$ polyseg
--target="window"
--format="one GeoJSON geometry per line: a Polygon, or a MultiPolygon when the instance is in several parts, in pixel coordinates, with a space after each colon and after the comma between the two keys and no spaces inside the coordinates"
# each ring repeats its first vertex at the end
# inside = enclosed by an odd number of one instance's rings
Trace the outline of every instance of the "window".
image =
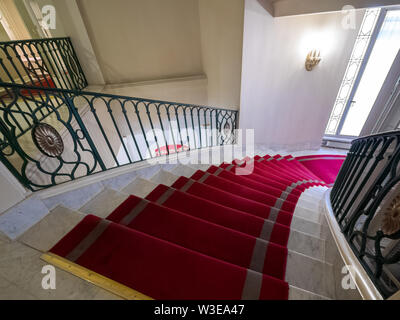
{"type": "Polygon", "coordinates": [[[400,9],[395,9],[390,10],[382,9],[369,9],[366,13],[349,62],[346,72],[327,126],[325,134],[333,136],[355,137],[359,136],[397,54],[400,48],[400,9]]]}

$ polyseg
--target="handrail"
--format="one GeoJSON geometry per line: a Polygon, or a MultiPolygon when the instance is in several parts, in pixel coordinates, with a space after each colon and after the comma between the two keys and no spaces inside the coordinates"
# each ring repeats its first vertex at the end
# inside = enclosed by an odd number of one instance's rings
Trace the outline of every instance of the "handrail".
{"type": "MultiPolygon", "coordinates": [[[[89,94],[95,96],[113,98],[131,99],[141,101],[146,101],[151,103],[168,104],[173,104],[184,105],[190,107],[202,108],[219,110],[224,111],[236,111],[238,110],[217,107],[193,104],[172,101],[156,100],[157,99],[143,98],[134,96],[130,96],[111,94],[106,93],[83,90],[71,90],[67,89],[51,88],[39,86],[29,86],[18,84],[12,84],[12,87],[23,89],[45,91],[63,93],[67,93],[72,95],[81,94],[89,94]]],[[[11,85],[11,83],[4,82],[0,81],[0,87],[5,87],[11,85]]]]}
{"type": "Polygon", "coordinates": [[[29,39],[13,40],[5,41],[1,41],[0,43],[3,44],[15,44],[22,43],[41,42],[47,42],[50,40],[67,40],[71,38],[69,37],[53,37],[49,38],[45,38],[29,39]]]}
{"type": "Polygon", "coordinates": [[[400,131],[398,130],[389,130],[391,131],[386,131],[374,134],[368,135],[363,136],[352,140],[352,143],[354,143],[358,141],[363,140],[370,138],[379,137],[386,137],[394,135],[392,134],[396,134],[400,131]]]}
{"type": "Polygon", "coordinates": [[[390,131],[359,138],[353,141],[351,148],[332,189],[330,198],[333,211],[339,226],[350,246],[365,270],[384,298],[388,298],[400,289],[400,160],[400,131],[390,131]]]}

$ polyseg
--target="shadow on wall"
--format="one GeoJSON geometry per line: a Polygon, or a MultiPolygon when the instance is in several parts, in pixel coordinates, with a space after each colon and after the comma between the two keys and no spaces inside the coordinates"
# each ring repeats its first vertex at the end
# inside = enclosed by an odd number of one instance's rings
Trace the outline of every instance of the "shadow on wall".
{"type": "Polygon", "coordinates": [[[274,8],[272,2],[269,0],[257,0],[260,5],[273,16],[274,16],[274,8]]]}

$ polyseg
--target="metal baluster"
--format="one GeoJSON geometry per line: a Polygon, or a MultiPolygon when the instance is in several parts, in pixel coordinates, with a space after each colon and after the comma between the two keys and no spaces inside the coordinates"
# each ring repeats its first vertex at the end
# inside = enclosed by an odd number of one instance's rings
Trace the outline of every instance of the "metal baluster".
{"type": "Polygon", "coordinates": [[[115,128],[117,133],[128,159],[131,164],[132,162],[129,153],[126,146],[124,142],[119,128],[113,115],[113,111],[110,105],[111,102],[113,101],[117,101],[120,105],[122,110],[121,102],[118,99],[114,98],[107,101],[103,99],[102,99],[106,105],[108,113],[109,113],[113,123],[114,127],[115,128]]]}
{"type": "Polygon", "coordinates": [[[138,108],[138,103],[145,103],[141,100],[136,103],[135,104],[135,110],[139,123],[147,148],[149,152],[150,158],[154,158],[153,157],[149,144],[149,143],[147,139],[147,136],[145,131],[143,125],[138,108]]]}
{"type": "Polygon", "coordinates": [[[130,132],[134,142],[141,161],[143,160],[143,158],[140,150],[134,133],[127,115],[127,111],[125,107],[125,105],[128,101],[129,102],[133,104],[133,102],[129,100],[125,100],[123,104],[122,105],[122,111],[124,115],[126,121],[130,132]]]}
{"type": "Polygon", "coordinates": [[[337,196],[346,200],[342,201],[333,209],[337,211],[335,212],[341,212],[341,210],[345,204],[347,199],[350,195],[353,190],[350,186],[354,186],[354,184],[358,182],[353,178],[355,177],[357,173],[362,174],[362,172],[360,172],[359,168],[368,151],[368,150],[372,143],[372,141],[368,141],[368,142],[361,144],[360,148],[357,153],[351,170],[349,170],[349,175],[346,183],[339,196],[337,196]]]}
{"type": "Polygon", "coordinates": [[[73,55],[73,58],[78,68],[79,72],[79,76],[82,78],[83,86],[78,88],[81,90],[88,85],[88,82],[84,72],[83,71],[75,50],[71,40],[70,38],[66,38],[63,40],[67,41],[69,47],[73,55]]]}
{"type": "MultiPolygon", "coordinates": [[[[154,139],[155,139],[156,145],[159,152],[161,156],[161,150],[159,145],[157,135],[156,137],[155,130],[153,125],[153,121],[152,121],[150,112],[149,108],[150,102],[149,103],[145,103],[146,113],[150,124],[154,139]]],[[[157,113],[158,111],[158,105],[156,105],[157,113]]]]}
{"type": "Polygon", "coordinates": [[[94,100],[98,98],[97,96],[93,96],[92,99],[88,100],[87,100],[89,104],[90,109],[101,132],[109,149],[116,164],[119,166],[119,162],[108,139],[103,127],[97,115],[97,112],[94,106],[94,100]]]}
{"type": "Polygon", "coordinates": [[[56,66],[59,72],[59,74],[62,78],[65,84],[66,84],[66,88],[64,89],[78,89],[73,85],[75,84],[71,83],[70,78],[66,75],[64,67],[65,67],[62,62],[59,56],[58,48],[54,42],[50,41],[51,42],[47,43],[48,47],[50,48],[49,51],[52,56],[56,66]]]}
{"type": "MultiPolygon", "coordinates": [[[[171,104],[169,104],[167,108],[166,107],[167,117],[168,121],[170,130],[171,130],[171,134],[174,147],[175,153],[178,153],[177,145],[175,139],[174,131],[171,123],[170,110],[171,106],[172,107],[174,106],[171,104]]],[[[181,144],[182,150],[183,152],[183,144],[181,144]]]]}
{"type": "Polygon", "coordinates": [[[195,145],[195,149],[198,149],[197,144],[195,130],[193,115],[193,107],[191,107],[190,110],[191,120],[192,124],[193,134],[195,145]]]}
{"type": "MultiPolygon", "coordinates": [[[[16,66],[12,57],[9,53],[8,50],[5,50],[7,59],[9,60],[14,69],[21,80],[22,84],[26,85],[26,83],[23,77],[16,66]]],[[[6,46],[7,49],[8,47],[13,51],[18,61],[19,61],[23,68],[26,73],[27,71],[25,67],[21,61],[17,57],[19,57],[19,55],[16,50],[14,46],[6,46]]],[[[33,81],[29,73],[27,74],[31,82],[33,83],[33,81]]],[[[34,98],[32,92],[29,90],[32,100],[34,100],[34,98]]],[[[24,117],[24,119],[27,123],[29,127],[30,124],[28,120],[24,117]]],[[[44,114],[41,109],[42,116],[44,116],[44,114]]],[[[44,102],[44,101],[42,97],[41,96],[43,104],[44,102]]],[[[18,109],[20,109],[19,105],[17,105],[18,109]]],[[[13,79],[12,82],[14,82],[13,79]]]]}
{"type": "MultiPolygon", "coordinates": [[[[184,113],[182,107],[182,106],[178,106],[174,105],[175,115],[177,123],[179,135],[180,135],[180,141],[183,149],[184,142],[183,144],[183,142],[181,130],[179,119],[178,113],[178,109],[181,107],[182,111],[182,113],[184,113]]],[[[190,148],[190,145],[188,142],[189,146],[190,148]]]]}
{"type": "MultiPolygon", "coordinates": [[[[161,117],[160,113],[160,109],[162,105],[164,105],[164,109],[165,107],[166,109],[165,104],[159,104],[157,106],[157,113],[161,128],[162,134],[163,132],[163,137],[164,139],[167,152],[167,155],[170,155],[169,149],[168,142],[166,138],[165,132],[161,117]]],[[[161,150],[159,150],[160,152],[160,156],[161,154],[161,150]]],[[[176,151],[176,147],[174,146],[175,147],[175,151],[176,151]]]]}

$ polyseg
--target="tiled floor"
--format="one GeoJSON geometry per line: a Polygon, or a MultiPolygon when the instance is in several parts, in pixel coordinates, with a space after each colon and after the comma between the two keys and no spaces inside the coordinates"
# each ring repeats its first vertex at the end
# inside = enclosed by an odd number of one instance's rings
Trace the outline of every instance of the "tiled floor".
{"type": "Polygon", "coordinates": [[[41,252],[16,241],[11,243],[0,242],[0,297],[4,299],[83,299],[87,298],[93,299],[101,290],[88,283],[61,270],[57,270],[56,275],[56,290],[46,290],[42,288],[42,281],[43,277],[42,270],[46,263],[40,259],[41,252]]]}

